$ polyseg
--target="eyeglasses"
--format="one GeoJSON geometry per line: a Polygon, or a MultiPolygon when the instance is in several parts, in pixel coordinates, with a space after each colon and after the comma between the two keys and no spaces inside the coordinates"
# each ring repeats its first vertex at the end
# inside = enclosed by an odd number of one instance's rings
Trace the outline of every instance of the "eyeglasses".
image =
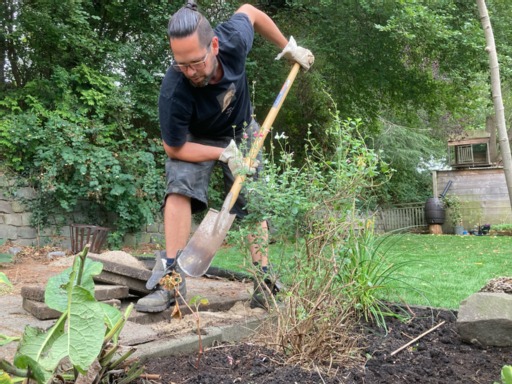
{"type": "Polygon", "coordinates": [[[190,68],[194,69],[196,71],[200,70],[204,68],[206,64],[206,62],[210,53],[210,47],[208,47],[208,51],[202,60],[186,64],[179,64],[174,61],[174,59],[171,63],[171,64],[174,69],[178,71],[184,72],[190,68]]]}

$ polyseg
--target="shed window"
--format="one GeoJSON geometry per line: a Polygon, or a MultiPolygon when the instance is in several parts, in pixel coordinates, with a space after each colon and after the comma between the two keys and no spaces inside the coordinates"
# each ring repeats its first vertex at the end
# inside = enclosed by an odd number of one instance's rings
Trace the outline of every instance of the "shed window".
{"type": "Polygon", "coordinates": [[[453,145],[449,145],[449,153],[450,165],[455,166],[485,166],[490,165],[489,148],[487,143],[463,143],[465,144],[453,145]]]}

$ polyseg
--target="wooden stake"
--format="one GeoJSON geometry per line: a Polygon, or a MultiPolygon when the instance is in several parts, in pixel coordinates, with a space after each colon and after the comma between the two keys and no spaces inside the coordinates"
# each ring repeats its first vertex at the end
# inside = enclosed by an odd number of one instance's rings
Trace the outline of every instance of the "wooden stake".
{"type": "Polygon", "coordinates": [[[440,224],[430,224],[429,227],[429,233],[432,234],[443,234],[442,227],[440,224]]]}
{"type": "Polygon", "coordinates": [[[397,353],[404,349],[429,333],[433,331],[445,323],[445,321],[442,321],[442,322],[423,333],[419,336],[409,342],[391,353],[390,356],[392,356],[397,353]]]}

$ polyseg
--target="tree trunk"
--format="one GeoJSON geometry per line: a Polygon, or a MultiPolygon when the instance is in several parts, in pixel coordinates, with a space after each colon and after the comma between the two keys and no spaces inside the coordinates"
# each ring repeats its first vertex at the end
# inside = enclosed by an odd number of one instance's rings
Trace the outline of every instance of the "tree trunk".
{"type": "Polygon", "coordinates": [[[486,0],[476,0],[479,11],[482,25],[484,31],[487,45],[485,50],[489,53],[489,57],[491,80],[491,89],[495,112],[495,119],[498,132],[498,136],[499,146],[503,162],[504,171],[509,195],[509,199],[512,207],[512,160],[505,119],[504,109],[501,91],[501,85],[498,59],[495,45],[493,32],[485,1],[486,0]]]}
{"type": "MultiPolygon", "coordinates": [[[[6,79],[5,74],[5,69],[7,64],[6,60],[7,50],[5,34],[5,28],[2,22],[2,32],[0,32],[0,88],[4,87],[6,79]]],[[[0,4],[0,16],[4,22],[7,20],[7,5],[5,1],[0,4]]]]}
{"type": "Polygon", "coordinates": [[[14,30],[13,26],[16,13],[18,12],[16,1],[6,1],[4,0],[2,6],[3,19],[6,24],[3,31],[5,33],[3,43],[4,54],[3,61],[7,60],[10,67],[10,71],[12,75],[13,79],[7,78],[9,74],[4,72],[4,80],[8,80],[10,83],[14,79],[14,83],[17,88],[21,88],[23,85],[22,78],[18,64],[18,57],[14,43],[8,36],[13,34],[14,30]]]}
{"type": "Polygon", "coordinates": [[[496,127],[495,120],[494,116],[491,115],[486,117],[486,131],[490,134],[490,138],[489,151],[491,163],[497,163],[499,159],[498,154],[497,148],[496,127]]]}

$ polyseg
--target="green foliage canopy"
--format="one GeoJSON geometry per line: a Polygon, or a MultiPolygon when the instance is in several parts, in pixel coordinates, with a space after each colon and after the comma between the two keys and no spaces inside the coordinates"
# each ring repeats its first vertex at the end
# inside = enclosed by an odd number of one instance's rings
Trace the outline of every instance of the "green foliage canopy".
{"type": "MultiPolygon", "coordinates": [[[[28,177],[41,192],[40,206],[49,210],[56,206],[70,211],[78,200],[85,198],[101,209],[115,214],[114,226],[121,232],[135,230],[155,215],[163,188],[162,172],[165,156],[160,145],[156,106],[160,82],[170,59],[165,29],[169,16],[181,6],[181,2],[153,1],[96,2],[5,0],[0,9],[3,19],[0,47],[0,158],[3,165],[28,177]]],[[[303,143],[308,131],[328,154],[330,141],[327,129],[330,120],[332,96],[342,118],[357,118],[363,121],[368,145],[374,146],[395,170],[393,178],[378,191],[376,201],[380,203],[418,200],[428,188],[428,180],[417,168],[426,158],[442,158],[440,146],[449,132],[481,127],[491,110],[485,42],[474,3],[462,0],[431,2],[413,0],[400,2],[279,0],[260,2],[256,5],[271,15],[286,36],[293,35],[299,43],[315,52],[316,62],[311,71],[300,76],[275,124],[275,129],[286,134],[298,162],[305,156],[303,143]]],[[[247,65],[258,120],[262,120],[286,76],[289,65],[274,61],[278,49],[257,37],[247,65]]],[[[509,26],[512,9],[510,1],[488,0],[503,71],[505,105],[512,105],[510,89],[511,33],[509,26]]],[[[206,0],[199,3],[214,24],[227,18],[239,4],[206,0]]],[[[42,224],[45,214],[33,215],[42,224]]]]}

